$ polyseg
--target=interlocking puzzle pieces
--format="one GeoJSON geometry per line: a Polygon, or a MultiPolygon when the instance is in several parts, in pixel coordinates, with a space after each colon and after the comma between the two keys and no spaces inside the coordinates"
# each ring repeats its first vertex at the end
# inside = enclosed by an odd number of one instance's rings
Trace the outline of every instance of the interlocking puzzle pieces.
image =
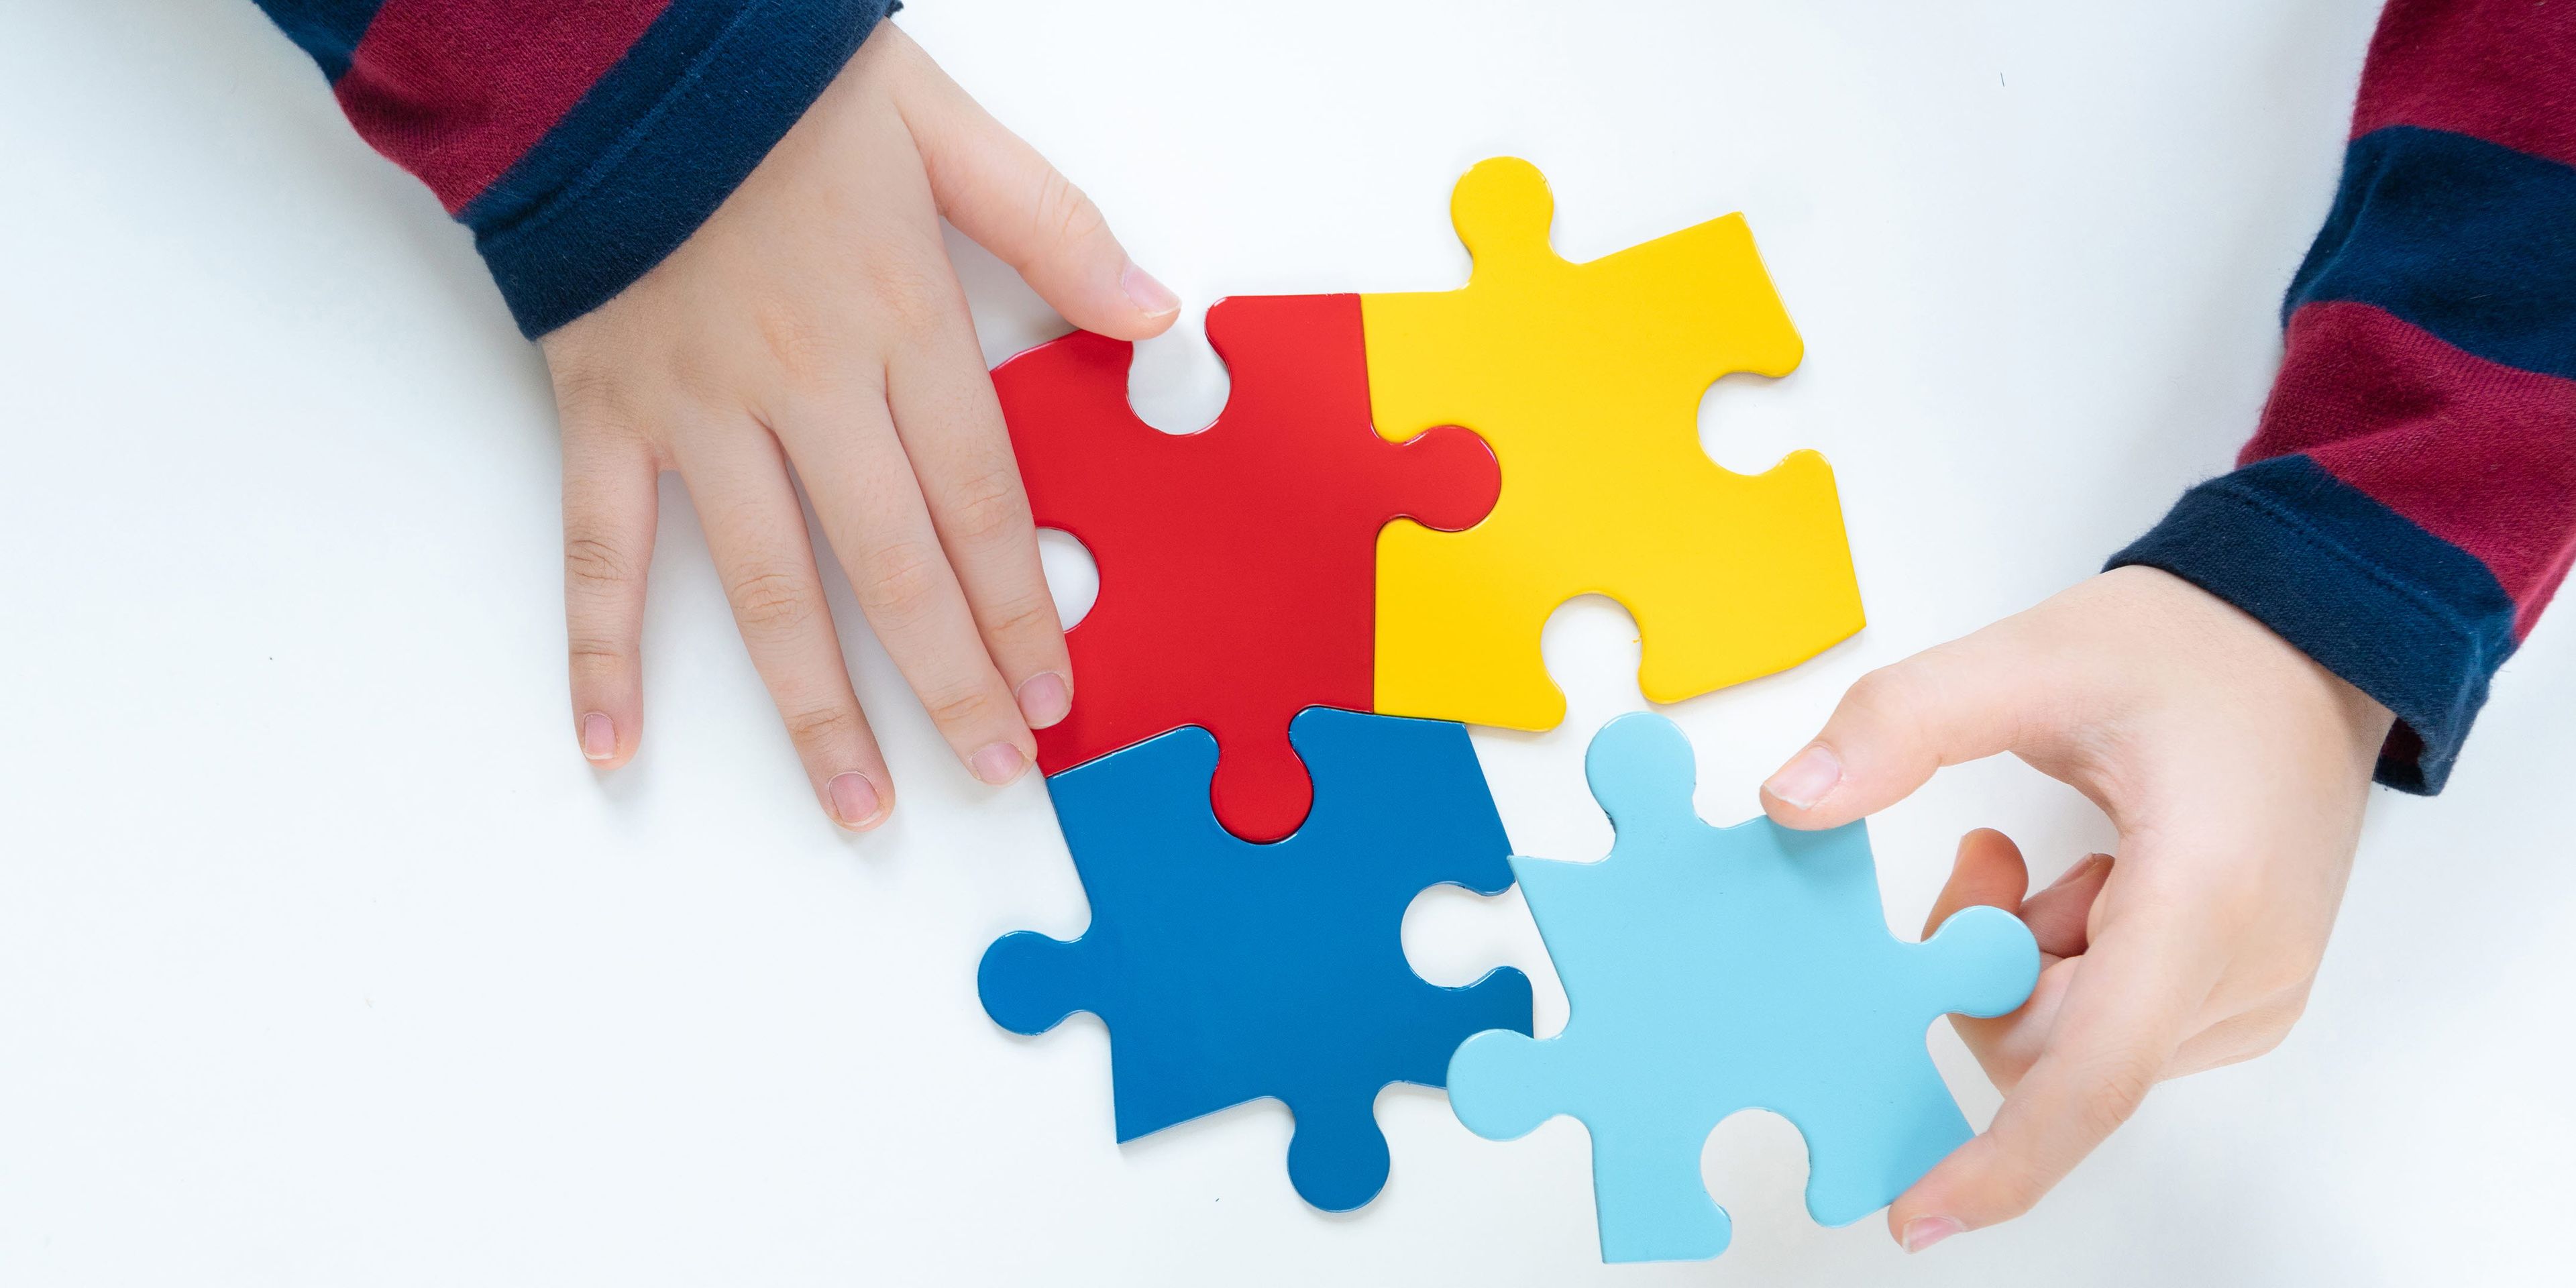
{"type": "Polygon", "coordinates": [[[1090,929],[1070,944],[1028,931],[1004,936],[985,952],[977,982],[987,1012],[1014,1033],[1041,1034],[1078,1009],[1098,1014],[1110,1032],[1116,1132],[1119,1142],[1260,1097],[1283,1100],[1296,1120],[1287,1165],[1298,1194],[1325,1211],[1354,1209],[1377,1195],[1389,1172],[1388,1146],[1372,1115],[1375,1095],[1393,1080],[1441,1086],[1458,1043],[1480,1030],[1531,1031],[1532,987],[1519,971],[1501,967],[1462,989],[1431,985],[1412,972],[1401,949],[1401,918],[1419,891],[1446,882],[1491,895],[1510,885],[1509,846],[1463,727],[1313,707],[1296,717],[1289,736],[1314,774],[1316,808],[1295,835],[1270,845],[1247,844],[1219,827],[1206,802],[1219,748],[1206,731],[1188,726],[1057,775],[1048,784],[1093,912],[1090,929]]]}
{"type": "Polygon", "coordinates": [[[1289,743],[1290,720],[1308,705],[1371,709],[1377,534],[1400,515],[1440,529],[1470,526],[1487,513],[1499,487],[1493,454],[1478,437],[1457,428],[1431,429],[1399,445],[1372,427],[1357,295],[1226,298],[1208,309],[1206,334],[1228,366],[1232,393],[1213,425],[1192,434],[1166,435],[1134,416],[1127,396],[1131,344],[1079,331],[1010,359],[992,373],[1038,524],[1071,532],[1098,563],[1100,597],[1068,636],[1077,693],[1068,718],[1037,734],[1040,767],[1050,775],[1186,724],[1208,728],[1222,748],[1212,789],[1217,818],[1244,839],[1272,841],[1296,829],[1311,804],[1308,774],[1289,743]]]}
{"type": "Polygon", "coordinates": [[[1553,204],[1544,177],[1526,162],[1503,157],[1478,164],[1453,192],[1452,218],[1474,261],[1468,284],[1457,290],[1362,297],[1371,407],[1379,430],[1398,439],[1435,425],[1463,425],[1485,438],[1501,463],[1502,494],[1482,524],[1454,534],[1394,523],[1379,540],[1375,710],[1538,731],[1560,722],[1565,704],[1540,660],[1540,633],[1550,612],[1572,596],[1601,592],[1628,607],[1644,636],[1640,683],[1648,699],[1669,703],[1794,665],[1861,628],[1862,613],[1830,467],[1814,451],[1795,452],[1765,474],[1745,476],[1718,467],[1700,447],[1696,411],[1711,382],[1731,371],[1780,376],[1797,366],[1803,349],[1739,215],[1728,215],[1581,265],[1562,260],[1548,243],[1553,204]]]}
{"type": "Polygon", "coordinates": [[[1706,1139],[1721,1120],[1744,1108],[1770,1108],[1798,1126],[1809,1148],[1808,1210],[1820,1224],[1844,1225],[1884,1206],[1972,1134],[1929,1058],[1925,1029],[1943,1012],[1996,1016],[2021,1005],[2035,985],[2040,961],[2032,934],[2009,912],[1981,905],[1960,910],[1922,944],[1899,942],[1887,930],[1863,824],[1814,833],[1786,830],[1760,818],[1729,828],[1710,827],[1693,812],[1694,760],[1686,739],[1667,719],[1642,712],[1612,721],[1592,741],[1586,774],[1617,835],[1609,858],[1594,864],[1512,860],[1546,946],[1570,997],[1570,1021],[1555,1039],[1485,1033],[1461,1046],[1450,1067],[1452,1106],[1469,1129],[1492,1140],[1520,1137],[1557,1112],[1576,1116],[1591,1133],[1601,1250],[1605,1261],[1702,1259],[1725,1251],[1731,1223],[1703,1189],[1699,1163],[1706,1139]]]}

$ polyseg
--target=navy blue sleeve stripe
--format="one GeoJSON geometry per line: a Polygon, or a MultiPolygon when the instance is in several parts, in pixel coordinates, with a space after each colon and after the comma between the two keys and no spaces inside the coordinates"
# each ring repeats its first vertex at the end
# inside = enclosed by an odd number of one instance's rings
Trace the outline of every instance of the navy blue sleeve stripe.
{"type": "Polygon", "coordinates": [[[2539,373],[2576,378],[2576,168],[2462,134],[2394,125],[2360,136],[2349,146],[2337,200],[2285,299],[2284,317],[2311,301],[2353,301],[2375,305],[2459,348],[2489,361],[2539,373]]]}
{"type": "Polygon", "coordinates": [[[711,0],[677,0],[625,57],[567,115],[567,119],[464,212],[483,255],[524,334],[535,338],[597,307],[662,260],[704,222],[820,95],[891,6],[887,0],[756,0],[738,5],[711,0]],[[711,35],[701,28],[711,12],[727,20],[711,35]]]}
{"type": "Polygon", "coordinates": [[[456,215],[480,236],[499,236],[581,177],[582,172],[616,146],[620,135],[646,118],[658,100],[688,75],[691,64],[718,42],[747,6],[744,0],[673,0],[627,51],[541,139],[456,215]]]}
{"type": "Polygon", "coordinates": [[[335,84],[347,72],[353,52],[384,0],[256,0],[272,21],[319,65],[327,80],[335,84]]]}
{"type": "Polygon", "coordinates": [[[2382,754],[2377,780],[2402,790],[2428,794],[2439,791],[2486,695],[2490,676],[2514,649],[2514,604],[2483,563],[2337,478],[2304,455],[2287,455],[2250,465],[2189,490],[2151,531],[2111,558],[2107,566],[2143,565],[2174,573],[2244,610],[2318,662],[2391,709],[2403,726],[2382,754]]]}

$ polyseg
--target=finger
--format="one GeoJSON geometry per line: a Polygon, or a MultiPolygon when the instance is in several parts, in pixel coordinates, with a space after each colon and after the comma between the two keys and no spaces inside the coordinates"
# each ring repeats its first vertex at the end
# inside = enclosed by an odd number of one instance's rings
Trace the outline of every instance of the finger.
{"type": "MultiPolygon", "coordinates": [[[[2043,971],[2031,998],[2007,1015],[1983,1018],[1954,1014],[1948,1018],[1988,1076],[1999,1087],[2009,1091],[2037,1057],[2069,972],[2053,970],[2058,961],[2042,940],[2043,971]]],[[[2005,835],[1992,829],[1977,829],[1962,836],[1952,875],[1928,914],[1923,934],[1928,939],[1955,913],[1971,905],[1988,905],[2023,915],[2028,870],[2018,847],[2005,835]]]]}
{"type": "Polygon", "coordinates": [[[2069,990],[2080,975],[2084,959],[2080,957],[2057,959],[2042,955],[2043,966],[2032,993],[2022,1006],[2002,1017],[1979,1018],[1952,1013],[1949,1020],[1988,1077],[1999,1090],[2011,1095],[2045,1051],[2069,990]]]}
{"type": "Polygon", "coordinates": [[[1987,905],[2019,914],[2027,884],[2027,869],[2017,845],[1997,830],[1979,828],[1964,835],[1959,843],[1952,875],[1929,912],[1922,934],[1928,940],[1949,917],[1969,905],[1987,905]]]}
{"type": "Polygon", "coordinates": [[[928,59],[912,49],[898,99],[919,147],[941,212],[958,229],[1016,269],[1040,296],[1076,326],[1120,339],[1139,339],[1164,331],[1179,313],[1178,296],[1131,261],[1094,204],[1029,145],[993,118],[928,59]]]}
{"type": "Polygon", "coordinates": [[[2024,1213],[2136,1109],[2170,1060],[2213,982],[2218,955],[2181,918],[2107,930],[2079,960],[2044,1052],[2005,1101],[1988,1130],[1962,1146],[1900,1196],[1889,1210],[1890,1232],[1912,1251],[1960,1230],[1979,1228],[2024,1213]]]}
{"type": "Polygon", "coordinates": [[[649,445],[637,436],[568,417],[564,430],[564,532],[568,667],[576,736],[585,758],[604,769],[621,766],[633,756],[641,737],[640,635],[658,512],[658,464],[649,445]]]}
{"type": "Polygon", "coordinates": [[[987,648],[930,516],[911,462],[887,413],[884,385],[854,386],[847,397],[789,407],[782,426],[822,523],[877,637],[960,760],[980,780],[996,786],[1014,780],[1034,758],[1036,744],[987,648]]]}
{"type": "Polygon", "coordinates": [[[2088,943],[2088,922],[2097,899],[2114,869],[2111,855],[2096,853],[2076,862],[2051,885],[2026,899],[2019,913],[2044,953],[2066,958],[2084,953],[2088,943]]]}
{"type": "Polygon", "coordinates": [[[2029,673],[2028,650],[2007,647],[1998,627],[1924,652],[1864,676],[1846,694],[1818,737],[1771,776],[1760,793],[1765,811],[1774,821],[1795,828],[1824,828],[1848,823],[1904,798],[1942,766],[1981,758],[2012,748],[2041,687],[2029,673]]]}
{"type": "Polygon", "coordinates": [[[984,369],[961,295],[955,308],[903,344],[888,365],[888,406],[936,531],[991,661],[1013,696],[1019,715],[1030,730],[1053,725],[1069,714],[1074,677],[1055,604],[1044,577],[1034,523],[990,377],[984,369]]]}
{"type": "Polygon", "coordinates": [[[824,810],[846,829],[865,830],[884,820],[892,806],[891,781],[879,748],[854,695],[784,459],[771,436],[746,424],[738,433],[685,435],[675,446],[678,463],[704,524],[710,548],[751,659],[769,689],[824,810]]]}

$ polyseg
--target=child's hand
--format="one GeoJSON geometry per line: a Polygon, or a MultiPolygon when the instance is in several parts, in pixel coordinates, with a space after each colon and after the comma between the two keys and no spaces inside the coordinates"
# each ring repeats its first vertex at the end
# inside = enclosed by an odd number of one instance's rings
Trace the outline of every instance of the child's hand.
{"type": "Polygon", "coordinates": [[[1908,796],[1938,768],[2007,751],[2081,791],[2107,813],[2120,834],[2119,855],[2088,857],[2052,887],[2024,899],[2027,876],[2019,851],[1998,832],[1971,832],[1931,919],[1978,902],[2019,912],[2037,936],[2045,966],[2030,1002],[2005,1018],[1954,1022],[2007,1097],[1989,1130],[1955,1152],[1890,1206],[1890,1231],[1910,1250],[2024,1213],[2137,1107],[2154,1082],[2256,1056],[2276,1046],[2301,1012],[2344,889],[2376,754],[2391,724],[2391,713],[2228,604],[2167,573],[2133,566],[2100,575],[2014,617],[1866,676],[1850,690],[1818,738],[1764,785],[1764,808],[1776,822],[1805,829],[1841,825],[1908,796]]]}
{"type": "Polygon", "coordinates": [[[741,632],[826,810],[846,828],[872,827],[893,805],[892,781],[848,676],[790,474],[801,482],[874,630],[961,760],[985,783],[1009,782],[1034,758],[1032,730],[1062,719],[1073,695],[1067,651],[1040,564],[1030,512],[962,292],[942,247],[941,215],[1020,270],[1035,290],[1078,327],[1138,339],[1168,327],[1179,301],[1129,260],[1089,200],[959,90],[902,31],[882,23],[831,87],[724,204],[682,247],[614,300],[543,338],[562,417],[571,688],[578,738],[590,760],[614,767],[635,753],[641,726],[638,639],[662,470],[679,470],[697,507],[741,632]]]}

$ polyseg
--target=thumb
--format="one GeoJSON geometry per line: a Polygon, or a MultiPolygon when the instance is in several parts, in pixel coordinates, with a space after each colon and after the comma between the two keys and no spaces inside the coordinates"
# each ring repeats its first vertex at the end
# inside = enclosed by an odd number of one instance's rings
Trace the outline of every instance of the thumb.
{"type": "Polygon", "coordinates": [[[2004,624],[1926,651],[1864,676],[1850,688],[1818,737],[1769,777],[1760,792],[1764,810],[1776,823],[1804,830],[1840,826],[1902,800],[1940,768],[2013,749],[2022,735],[2042,685],[2035,660],[2012,644],[2004,624]]]}
{"type": "Polygon", "coordinates": [[[1181,301],[1170,289],[1132,263],[1092,202],[1023,140],[1004,127],[924,56],[906,81],[903,112],[919,146],[939,210],[958,229],[1011,265],[1046,302],[1076,326],[1118,339],[1139,339],[1163,332],[1177,316],[1181,301]]]}

